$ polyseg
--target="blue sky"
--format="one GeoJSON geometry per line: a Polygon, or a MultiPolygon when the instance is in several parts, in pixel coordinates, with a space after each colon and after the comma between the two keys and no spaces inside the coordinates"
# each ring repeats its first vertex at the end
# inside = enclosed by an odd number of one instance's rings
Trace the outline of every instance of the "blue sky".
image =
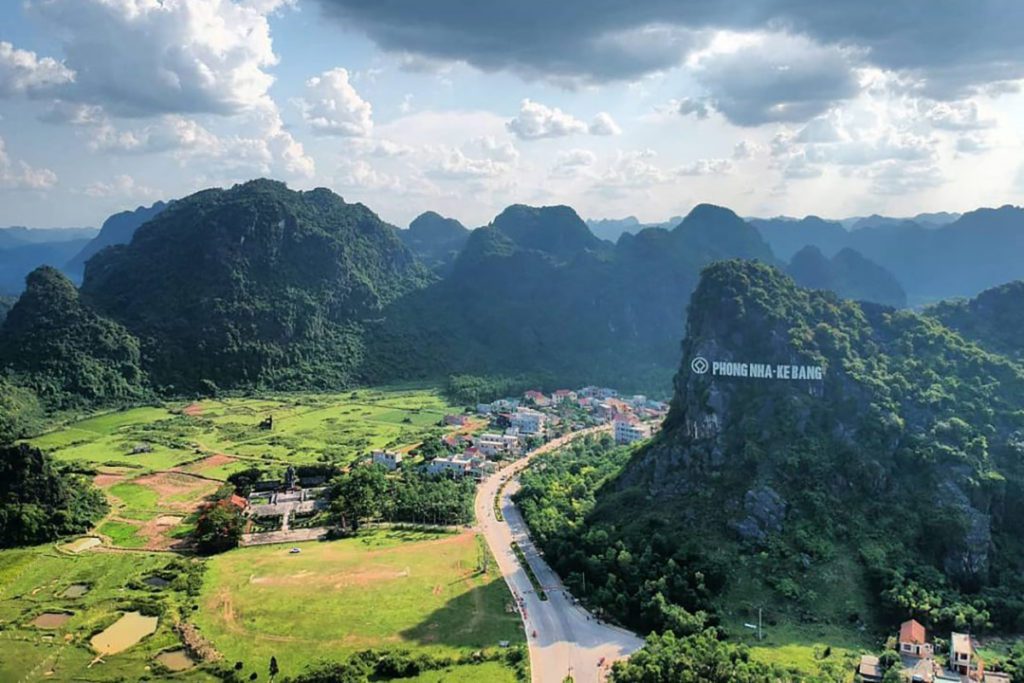
{"type": "Polygon", "coordinates": [[[277,177],[295,188],[328,187],[401,226],[428,208],[480,226],[510,203],[569,204],[586,217],[637,216],[650,222],[686,212],[699,201],[724,204],[746,215],[900,215],[1018,203],[1024,188],[1021,141],[1024,131],[1024,50],[1014,28],[1024,23],[1024,8],[1008,0],[976,2],[969,11],[910,0],[884,14],[847,0],[823,5],[806,0],[709,3],[665,0],[466,3],[454,0],[28,0],[0,5],[0,225],[97,225],[112,212],[260,176],[277,177]]]}

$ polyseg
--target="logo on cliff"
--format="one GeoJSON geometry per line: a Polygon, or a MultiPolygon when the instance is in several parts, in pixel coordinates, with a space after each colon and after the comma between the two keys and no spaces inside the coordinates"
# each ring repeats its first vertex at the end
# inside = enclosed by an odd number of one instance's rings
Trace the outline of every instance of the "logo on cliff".
{"type": "Polygon", "coordinates": [[[691,361],[690,366],[693,373],[700,375],[708,374],[709,370],[714,377],[726,377],[758,379],[824,381],[824,367],[817,365],[806,365],[748,362],[722,361],[711,361],[701,356],[696,356],[691,361]]]}

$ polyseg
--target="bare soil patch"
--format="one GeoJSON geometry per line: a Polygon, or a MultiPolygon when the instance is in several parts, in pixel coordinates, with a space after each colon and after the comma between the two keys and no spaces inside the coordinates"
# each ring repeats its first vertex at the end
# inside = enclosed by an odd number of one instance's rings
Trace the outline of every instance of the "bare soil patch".
{"type": "Polygon", "coordinates": [[[72,615],[67,613],[58,613],[48,612],[40,615],[31,622],[31,625],[37,628],[50,630],[59,628],[70,619],[72,615]]]}
{"type": "Polygon", "coordinates": [[[180,468],[181,472],[198,473],[226,465],[236,461],[236,458],[230,456],[223,453],[217,453],[187,465],[180,468]]]}
{"type": "Polygon", "coordinates": [[[182,412],[186,415],[191,416],[200,416],[203,412],[203,408],[201,404],[196,403],[192,403],[184,408],[182,412]]]}

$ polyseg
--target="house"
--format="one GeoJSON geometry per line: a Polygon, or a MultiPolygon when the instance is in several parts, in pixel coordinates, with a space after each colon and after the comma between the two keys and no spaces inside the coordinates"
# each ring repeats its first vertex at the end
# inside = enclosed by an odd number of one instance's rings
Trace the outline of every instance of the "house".
{"type": "Polygon", "coordinates": [[[469,422],[469,418],[467,415],[459,414],[460,415],[452,414],[444,416],[444,423],[449,426],[466,426],[469,422]]]}
{"type": "Polygon", "coordinates": [[[576,392],[565,389],[558,389],[552,395],[552,402],[557,405],[567,401],[574,401],[578,398],[576,392]]]}
{"type": "Polygon", "coordinates": [[[628,444],[648,438],[651,432],[649,426],[642,423],[637,420],[624,417],[620,417],[614,421],[614,436],[616,444],[628,444]]]}
{"type": "Polygon", "coordinates": [[[517,453],[519,449],[519,440],[518,436],[511,434],[484,433],[475,438],[475,447],[483,454],[489,457],[501,457],[517,453]]]}
{"type": "Polygon", "coordinates": [[[538,407],[545,407],[551,405],[551,400],[541,392],[534,390],[530,390],[524,393],[524,400],[538,407]]]}
{"type": "Polygon", "coordinates": [[[898,640],[899,654],[917,658],[931,658],[934,653],[933,645],[927,642],[926,631],[925,627],[915,620],[911,619],[901,624],[898,640]]]}
{"type": "Polygon", "coordinates": [[[470,459],[462,456],[454,456],[452,457],[440,457],[436,458],[429,463],[427,470],[429,474],[436,475],[449,475],[461,477],[469,473],[471,465],[470,459]]]}
{"type": "Polygon", "coordinates": [[[248,506],[248,500],[240,495],[232,494],[227,500],[229,504],[239,509],[244,511],[248,506]]]}
{"type": "Polygon", "coordinates": [[[394,452],[383,450],[377,450],[372,452],[372,460],[373,464],[382,466],[390,471],[397,470],[404,457],[402,453],[394,452]]]}
{"type": "Polygon", "coordinates": [[[963,676],[967,676],[974,680],[984,680],[984,662],[978,657],[975,645],[970,635],[953,632],[950,640],[949,669],[963,676]]]}
{"type": "Polygon", "coordinates": [[[521,408],[510,415],[509,419],[510,427],[517,429],[519,433],[527,435],[537,435],[543,432],[545,421],[545,415],[537,411],[525,408],[521,408]]]}
{"type": "Polygon", "coordinates": [[[879,657],[872,655],[862,655],[857,672],[860,678],[863,683],[881,683],[884,676],[884,672],[881,666],[879,657]]]}

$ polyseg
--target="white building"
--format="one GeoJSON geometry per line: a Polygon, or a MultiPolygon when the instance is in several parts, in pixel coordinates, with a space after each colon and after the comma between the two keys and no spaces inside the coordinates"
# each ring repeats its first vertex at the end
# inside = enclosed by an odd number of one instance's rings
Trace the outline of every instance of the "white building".
{"type": "Polygon", "coordinates": [[[519,449],[519,438],[515,435],[509,434],[484,433],[475,438],[474,443],[481,453],[489,457],[499,457],[516,454],[519,449]]]}
{"type": "Polygon", "coordinates": [[[538,411],[521,408],[510,416],[510,426],[522,434],[529,435],[537,435],[543,432],[546,415],[538,411]]]}
{"type": "Polygon", "coordinates": [[[634,420],[620,419],[614,420],[614,430],[615,440],[617,444],[628,444],[648,438],[651,432],[649,426],[634,420]]]}
{"type": "Polygon", "coordinates": [[[471,460],[462,456],[456,456],[452,457],[438,457],[431,461],[428,466],[428,473],[434,475],[443,475],[448,474],[456,476],[464,476],[470,471],[471,465],[471,460]]]}
{"type": "Polygon", "coordinates": [[[372,451],[372,462],[385,468],[392,471],[398,468],[404,457],[402,453],[380,450],[372,451]]]}

